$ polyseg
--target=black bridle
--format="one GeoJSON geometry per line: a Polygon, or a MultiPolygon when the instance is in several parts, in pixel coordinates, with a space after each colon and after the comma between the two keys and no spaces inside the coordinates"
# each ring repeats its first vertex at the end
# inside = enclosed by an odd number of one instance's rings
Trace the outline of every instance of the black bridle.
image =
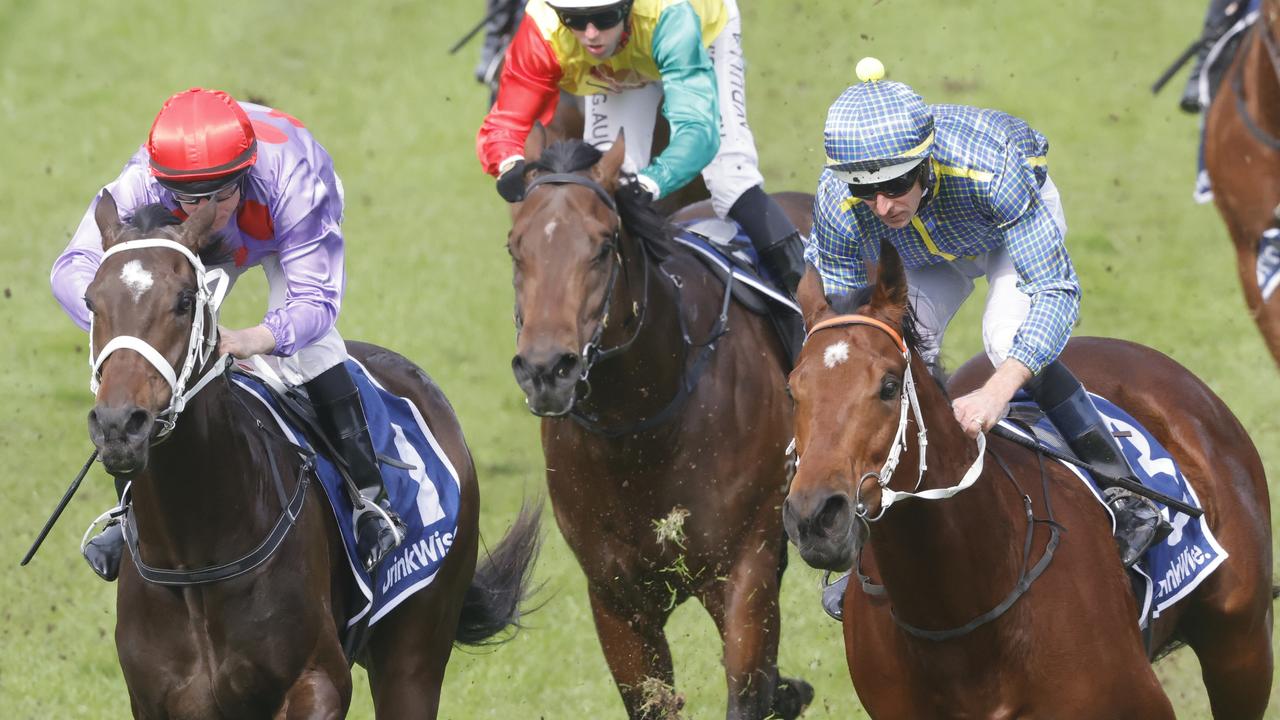
{"type": "MultiPolygon", "coordinates": [[[[684,314],[677,311],[686,358],[694,347],[702,348],[698,357],[681,377],[676,393],[664,408],[654,415],[632,423],[613,426],[605,425],[597,415],[580,409],[576,403],[590,396],[591,386],[588,377],[591,370],[598,363],[623,354],[632,347],[644,328],[649,302],[650,276],[650,262],[656,262],[663,274],[671,281],[677,295],[676,306],[681,307],[682,280],[665,269],[661,260],[655,257],[642,239],[637,239],[641,250],[640,263],[643,271],[642,300],[634,307],[635,325],[631,335],[625,341],[608,348],[602,348],[601,344],[618,275],[623,263],[620,247],[621,230],[615,229],[611,242],[614,246],[610,277],[591,339],[584,346],[581,354],[583,365],[578,381],[587,387],[581,398],[577,396],[567,415],[588,431],[611,439],[641,433],[671,420],[685,403],[708,365],[717,341],[728,332],[727,317],[733,282],[732,273],[727,277],[719,316],[707,339],[701,342],[692,341],[684,314]]],[[[616,202],[605,188],[587,176],[573,173],[551,173],[535,177],[526,187],[525,197],[539,186],[573,184],[589,188],[615,215],[619,215],[616,202]]],[[[520,315],[517,311],[517,334],[522,326],[520,315]]]]}

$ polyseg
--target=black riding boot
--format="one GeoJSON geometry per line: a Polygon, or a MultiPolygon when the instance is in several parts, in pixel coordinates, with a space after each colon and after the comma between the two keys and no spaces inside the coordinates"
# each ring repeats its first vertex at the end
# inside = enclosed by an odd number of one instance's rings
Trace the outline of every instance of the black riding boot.
{"type": "Polygon", "coordinates": [[[350,478],[355,486],[352,490],[357,551],[366,570],[372,571],[387,554],[403,541],[405,525],[390,507],[372,441],[357,390],[345,365],[340,363],[305,384],[322,428],[349,471],[350,478]]]}
{"type": "MultiPolygon", "coordinates": [[[[1212,0],[1206,13],[1199,47],[1179,104],[1184,112],[1195,114],[1204,109],[1199,90],[1199,83],[1209,51],[1218,40],[1238,19],[1248,0],[1212,0]]],[[[1215,83],[1211,82],[1209,90],[1213,92],[1215,83]]]]}
{"type": "MultiPolygon", "coordinates": [[[[113,518],[107,523],[102,531],[87,542],[82,550],[82,554],[97,575],[108,582],[117,580],[121,558],[125,543],[121,524],[118,518],[113,518]]],[[[127,481],[115,478],[115,488],[119,507],[127,481]]]]}
{"type": "Polygon", "coordinates": [[[1152,544],[1168,533],[1171,528],[1152,500],[1115,485],[1113,479],[1136,479],[1136,475],[1085,389],[1064,364],[1055,360],[1027,384],[1027,389],[1079,458],[1100,472],[1095,476],[1116,519],[1116,540],[1124,567],[1132,566],[1152,544]]]}
{"type": "MultiPolygon", "coordinates": [[[[804,245],[799,232],[778,203],[758,186],[754,186],[743,193],[729,211],[729,217],[740,224],[760,256],[761,263],[774,277],[787,295],[793,298],[805,270],[804,245]]],[[[804,337],[803,321],[800,315],[773,305],[773,317],[790,360],[789,366],[794,364],[804,337]]]]}

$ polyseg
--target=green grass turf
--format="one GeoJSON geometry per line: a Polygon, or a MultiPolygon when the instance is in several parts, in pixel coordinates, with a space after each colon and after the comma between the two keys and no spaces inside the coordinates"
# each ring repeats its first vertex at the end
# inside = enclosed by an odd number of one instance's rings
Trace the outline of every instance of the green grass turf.
{"type": "MultiPolygon", "coordinates": [[[[538,495],[543,485],[536,421],[527,414],[509,369],[512,341],[506,211],[473,157],[473,135],[485,109],[486,92],[470,80],[475,46],[452,58],[444,50],[482,14],[480,1],[280,2],[148,0],[90,3],[9,0],[0,5],[0,337],[0,508],[0,716],[8,718],[121,717],[129,711],[113,645],[114,587],[96,581],[77,554],[83,526],[110,502],[109,479],[96,469],[32,566],[20,570],[16,563],[88,451],[86,339],[64,316],[48,292],[47,273],[91,197],[138,146],[163,98],[192,84],[257,95],[303,119],[332,153],[347,190],[348,290],[340,325],[343,335],[392,346],[427,368],[453,400],[480,468],[483,530],[491,542],[504,531],[525,495],[538,495]]],[[[1147,85],[1198,30],[1202,3],[1128,4],[1087,0],[1076,2],[743,0],[751,119],[770,189],[812,191],[822,159],[821,130],[827,104],[851,81],[857,58],[873,53],[928,100],[998,107],[1022,116],[1051,139],[1050,163],[1071,227],[1068,244],[1086,292],[1078,333],[1124,337],[1158,347],[1196,372],[1231,405],[1253,435],[1272,474],[1280,472],[1280,378],[1244,309],[1225,232],[1212,208],[1190,204],[1197,123],[1174,110],[1176,89],[1152,99],[1147,85]]],[[[547,515],[549,535],[537,575],[551,598],[527,631],[496,652],[454,655],[443,692],[443,718],[618,717],[623,713],[594,636],[582,576],[547,515]]],[[[837,628],[818,609],[817,573],[794,560],[784,586],[781,668],[812,680],[819,696],[807,717],[860,717],[837,628]]],[[[668,629],[689,718],[723,717],[725,686],[712,624],[696,604],[678,609],[668,629]]],[[[1208,717],[1194,656],[1185,650],[1158,666],[1181,717],[1208,717]]],[[[978,303],[972,301],[952,325],[945,354],[955,364],[979,349],[978,303]]],[[[261,283],[242,283],[228,305],[225,324],[248,325],[260,318],[264,294],[261,283]]],[[[361,675],[351,717],[372,717],[361,675]]]]}

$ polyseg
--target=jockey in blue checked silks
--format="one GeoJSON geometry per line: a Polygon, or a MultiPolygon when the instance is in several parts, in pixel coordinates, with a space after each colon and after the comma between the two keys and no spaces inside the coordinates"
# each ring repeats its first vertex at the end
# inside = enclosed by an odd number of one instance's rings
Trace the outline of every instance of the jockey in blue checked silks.
{"type": "Polygon", "coordinates": [[[1024,386],[1077,454],[1104,474],[1097,479],[1116,518],[1117,543],[1125,566],[1132,565],[1168,526],[1152,501],[1115,486],[1112,479],[1136,477],[1083,386],[1058,359],[1078,315],[1081,290],[1064,242],[1067,227],[1057,188],[1048,175],[1046,139],[1022,120],[1000,111],[955,105],[928,105],[906,84],[882,80],[884,67],[872,57],[858,63],[859,83],[847,89],[829,109],[823,136],[827,159],[818,184],[813,233],[805,259],[819,271],[827,296],[846,294],[869,284],[864,261],[877,259],[882,239],[893,243],[906,269],[910,300],[924,338],[923,359],[934,367],[948,323],[974,288],[973,280],[985,275],[989,285],[982,325],[984,347],[996,371],[983,387],[952,402],[956,419],[971,436],[987,431],[1005,415],[1012,395],[1024,386]]]}

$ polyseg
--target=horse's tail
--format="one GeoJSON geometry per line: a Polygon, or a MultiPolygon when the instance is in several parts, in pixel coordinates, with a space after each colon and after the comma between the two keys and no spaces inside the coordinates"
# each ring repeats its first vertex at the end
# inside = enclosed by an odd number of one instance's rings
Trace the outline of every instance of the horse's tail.
{"type": "Polygon", "coordinates": [[[493,639],[508,627],[520,629],[522,616],[532,610],[521,607],[536,589],[532,584],[532,570],[538,554],[541,540],[541,501],[533,505],[525,504],[507,534],[478,565],[465,596],[455,640],[459,644],[476,646],[504,642],[513,637],[514,633],[505,637],[493,639]]]}

